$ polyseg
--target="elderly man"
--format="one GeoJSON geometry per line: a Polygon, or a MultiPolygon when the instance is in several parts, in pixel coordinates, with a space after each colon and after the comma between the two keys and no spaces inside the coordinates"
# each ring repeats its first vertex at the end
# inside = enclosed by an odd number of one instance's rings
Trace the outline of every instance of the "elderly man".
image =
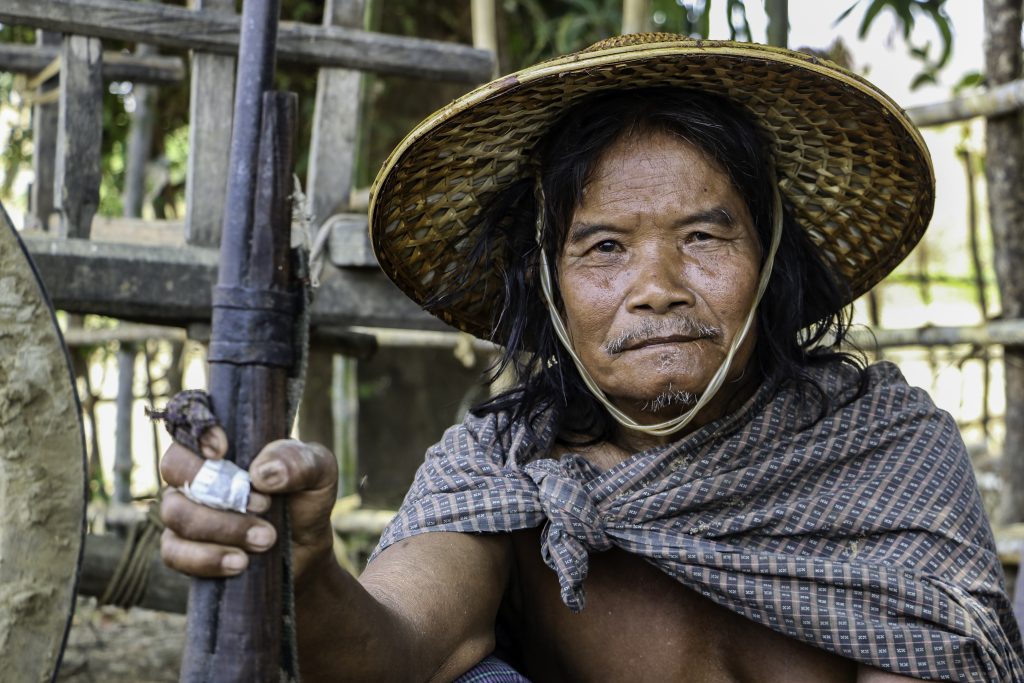
{"type": "MultiPolygon", "coordinates": [[[[887,363],[868,367],[843,350],[849,302],[887,274],[919,239],[931,214],[933,180],[926,149],[901,111],[868,83],[831,65],[778,49],[643,34],[615,39],[486,85],[425,121],[396,150],[379,177],[371,211],[371,233],[381,266],[406,293],[450,324],[499,342],[520,383],[478,407],[429,451],[402,508],[361,577],[348,576],[333,560],[329,513],[335,497],[335,460],[323,447],[288,440],[269,445],[253,464],[250,512],[265,510],[270,493],[290,496],[300,656],[306,680],[486,681],[751,681],[1024,680],[1020,638],[967,456],[953,421],[887,363]]],[[[248,555],[274,544],[274,530],[257,516],[211,510],[170,491],[165,499],[163,553],[169,565],[198,576],[229,576],[244,570],[248,555]]],[[[164,456],[164,475],[172,486],[190,482],[203,459],[176,445],[164,456]]],[[[210,430],[203,449],[208,458],[224,455],[223,432],[210,430]]]]}

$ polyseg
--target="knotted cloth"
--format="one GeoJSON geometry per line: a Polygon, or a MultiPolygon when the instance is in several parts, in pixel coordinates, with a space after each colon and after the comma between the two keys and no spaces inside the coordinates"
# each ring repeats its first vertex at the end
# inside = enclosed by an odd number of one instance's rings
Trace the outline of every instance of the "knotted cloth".
{"type": "Polygon", "coordinates": [[[953,418],[936,408],[924,391],[909,386],[894,365],[880,362],[861,373],[838,362],[809,370],[830,400],[824,416],[822,400],[796,386],[765,384],[739,411],[711,423],[669,445],[638,453],[604,472],[576,453],[550,459],[556,426],[550,415],[538,419],[531,430],[499,413],[467,418],[430,449],[396,518],[384,532],[376,554],[401,539],[431,531],[498,533],[543,525],[540,549],[545,563],[558,574],[563,602],[573,611],[583,610],[589,554],[616,547],[643,557],[688,588],[756,622],[817,647],[891,672],[926,679],[974,681],[1024,681],[1021,636],[1006,595],[1003,575],[966,451],[953,418]]]}

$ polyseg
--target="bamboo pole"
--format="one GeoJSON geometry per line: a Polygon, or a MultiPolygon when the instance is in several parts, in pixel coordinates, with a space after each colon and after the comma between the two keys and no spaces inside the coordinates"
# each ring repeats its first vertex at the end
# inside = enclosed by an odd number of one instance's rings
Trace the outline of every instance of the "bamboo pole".
{"type": "Polygon", "coordinates": [[[623,11],[622,34],[639,33],[649,30],[650,0],[623,0],[623,11]]]}
{"type": "Polygon", "coordinates": [[[118,389],[116,403],[116,428],[114,468],[114,502],[121,504],[128,504],[132,502],[131,477],[133,466],[132,439],[132,414],[134,406],[134,381],[137,350],[134,344],[122,343],[117,353],[118,365],[118,389]]]}
{"type": "Polygon", "coordinates": [[[768,18],[767,36],[769,45],[780,47],[787,47],[788,41],[789,24],[788,13],[788,0],[765,0],[765,7],[768,18]]]}
{"type": "Polygon", "coordinates": [[[1012,320],[994,320],[979,326],[947,327],[932,326],[919,328],[893,329],[882,329],[874,330],[864,327],[855,328],[850,331],[850,340],[858,346],[869,349],[877,345],[882,348],[921,346],[989,345],[1024,345],[1024,320],[1014,319],[1012,320]]]}
{"type": "Polygon", "coordinates": [[[486,50],[494,54],[492,76],[498,76],[498,41],[495,0],[471,0],[471,15],[473,44],[475,48],[486,50]]]}
{"type": "MultiPolygon", "coordinates": [[[[968,207],[967,226],[973,275],[981,319],[988,322],[989,316],[987,302],[987,294],[979,243],[976,188],[972,154],[964,146],[957,151],[964,167],[968,207]]],[[[980,346],[978,350],[982,362],[983,378],[981,405],[981,424],[983,434],[987,440],[990,435],[989,427],[991,420],[989,401],[991,390],[991,367],[990,350],[988,346],[980,346]]]]}
{"type": "Polygon", "coordinates": [[[1024,107],[1024,79],[1012,81],[992,87],[984,91],[961,96],[947,101],[910,108],[906,112],[913,122],[920,127],[936,126],[969,119],[980,116],[991,117],[1009,113],[1024,107]]]}

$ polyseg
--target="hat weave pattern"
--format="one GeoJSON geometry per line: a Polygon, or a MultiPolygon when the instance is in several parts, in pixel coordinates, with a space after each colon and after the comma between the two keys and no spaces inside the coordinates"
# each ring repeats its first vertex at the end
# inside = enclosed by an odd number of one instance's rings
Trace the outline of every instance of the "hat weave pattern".
{"type": "Polygon", "coordinates": [[[794,52],[750,44],[685,40],[663,34],[648,34],[608,40],[586,51],[549,61],[480,87],[426,120],[396,149],[378,177],[371,202],[370,237],[381,267],[409,297],[422,304],[447,287],[472,286],[451,305],[432,312],[449,324],[483,338],[490,338],[494,311],[501,303],[500,260],[495,256],[471,263],[466,235],[476,216],[504,187],[534,171],[533,150],[539,139],[566,110],[595,92],[656,87],[696,89],[722,96],[747,109],[770,143],[780,189],[795,218],[856,297],[870,289],[906,256],[926,229],[933,206],[934,178],[928,153],[916,129],[893,102],[861,78],[827,62],[794,52]]]}

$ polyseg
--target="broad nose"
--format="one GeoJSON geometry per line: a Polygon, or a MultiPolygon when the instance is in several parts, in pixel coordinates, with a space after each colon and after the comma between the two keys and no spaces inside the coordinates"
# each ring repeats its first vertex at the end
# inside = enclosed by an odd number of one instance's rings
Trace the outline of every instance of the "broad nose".
{"type": "Polygon", "coordinates": [[[683,274],[684,267],[683,258],[673,250],[663,248],[646,253],[637,254],[630,270],[630,292],[627,298],[627,307],[630,312],[664,314],[676,309],[691,306],[694,302],[694,294],[683,274]]]}

